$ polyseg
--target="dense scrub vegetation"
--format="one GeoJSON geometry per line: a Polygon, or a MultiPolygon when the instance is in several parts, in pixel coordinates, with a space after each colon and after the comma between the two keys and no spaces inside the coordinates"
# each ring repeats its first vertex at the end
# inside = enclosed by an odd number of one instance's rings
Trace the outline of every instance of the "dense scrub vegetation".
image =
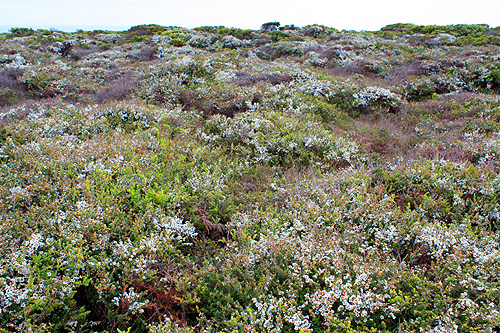
{"type": "Polygon", "coordinates": [[[483,25],[428,26],[394,24],[375,32],[342,31],[318,25],[299,27],[270,22],[257,31],[222,27],[179,28],[155,25],[137,26],[123,32],[87,31],[72,33],[16,28],[0,37],[0,332],[491,332],[500,326],[500,96],[500,30],[483,25]]]}

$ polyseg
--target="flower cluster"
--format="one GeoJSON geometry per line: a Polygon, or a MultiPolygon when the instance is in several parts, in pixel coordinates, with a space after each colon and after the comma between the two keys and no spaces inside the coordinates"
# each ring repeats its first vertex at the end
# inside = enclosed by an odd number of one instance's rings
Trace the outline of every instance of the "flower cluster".
{"type": "Polygon", "coordinates": [[[391,92],[390,90],[378,87],[368,87],[355,94],[354,95],[354,105],[358,107],[368,107],[379,106],[386,107],[393,106],[396,102],[400,100],[399,96],[391,92]]]}

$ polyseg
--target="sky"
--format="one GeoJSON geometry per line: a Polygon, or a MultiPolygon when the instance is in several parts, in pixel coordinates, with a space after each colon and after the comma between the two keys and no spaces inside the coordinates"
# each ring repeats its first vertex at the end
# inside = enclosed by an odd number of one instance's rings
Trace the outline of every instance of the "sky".
{"type": "Polygon", "coordinates": [[[262,23],[278,21],[282,25],[293,24],[300,26],[319,24],[339,29],[373,31],[392,23],[412,23],[421,25],[474,24],[484,23],[494,27],[500,26],[500,0],[494,0],[355,0],[287,0],[175,0],[12,0],[0,0],[0,32],[6,32],[12,27],[27,27],[43,29],[55,28],[64,31],[105,29],[110,30],[126,30],[132,26],[143,24],[156,24],[189,28],[211,25],[219,25],[249,29],[259,29],[262,23]]]}

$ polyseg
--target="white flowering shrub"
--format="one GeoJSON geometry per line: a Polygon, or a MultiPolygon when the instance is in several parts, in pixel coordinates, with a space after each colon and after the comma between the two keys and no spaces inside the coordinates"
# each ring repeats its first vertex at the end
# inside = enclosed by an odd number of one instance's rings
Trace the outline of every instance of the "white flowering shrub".
{"type": "Polygon", "coordinates": [[[323,98],[330,103],[337,105],[342,108],[348,110],[358,106],[355,100],[356,93],[359,89],[358,85],[350,80],[341,79],[329,80],[323,80],[307,79],[305,80],[297,80],[293,86],[299,91],[317,97],[323,98]]]}
{"type": "Polygon", "coordinates": [[[125,129],[138,128],[149,128],[149,120],[146,113],[145,114],[144,109],[138,108],[133,105],[124,105],[120,104],[108,110],[104,115],[111,127],[115,129],[118,125],[125,129]]]}
{"type": "Polygon", "coordinates": [[[95,36],[95,39],[102,42],[110,44],[112,44],[120,42],[122,38],[123,37],[118,34],[99,34],[95,36]]]}
{"type": "Polygon", "coordinates": [[[13,55],[8,55],[4,54],[0,56],[0,68],[7,69],[13,68],[14,69],[24,69],[28,67],[26,63],[26,59],[20,54],[17,53],[13,55]]]}
{"type": "Polygon", "coordinates": [[[498,208],[496,203],[500,194],[499,189],[497,185],[500,181],[497,175],[487,172],[483,172],[479,169],[469,164],[463,163],[453,163],[440,160],[426,162],[423,166],[417,165],[403,173],[394,173],[385,180],[391,186],[401,205],[417,206],[428,217],[439,221],[456,222],[467,221],[473,226],[478,226],[498,230],[498,208]]]}
{"type": "Polygon", "coordinates": [[[435,84],[432,81],[432,80],[426,77],[415,77],[408,80],[403,83],[400,89],[400,94],[407,100],[411,102],[414,101],[419,101],[423,100],[430,99],[436,90],[435,84]]]}
{"type": "MultiPolygon", "coordinates": [[[[66,238],[57,240],[39,233],[35,233],[8,253],[2,253],[0,276],[0,302],[3,327],[11,331],[33,330],[38,331],[43,330],[48,331],[65,327],[71,323],[80,327],[85,327],[85,312],[70,302],[80,285],[88,284],[90,280],[81,274],[86,265],[83,254],[79,248],[82,239],[74,238],[70,239],[66,238]],[[62,317],[64,321],[52,323],[49,320],[54,317],[62,317]],[[42,309],[41,315],[35,315],[42,309]]],[[[2,249],[6,248],[8,239],[2,237],[2,249]]]]}
{"type": "Polygon", "coordinates": [[[354,104],[355,106],[364,108],[369,107],[378,107],[376,106],[387,107],[394,106],[396,102],[400,100],[399,96],[391,92],[390,90],[378,87],[368,87],[353,95],[354,99],[354,104]]]}
{"type": "Polygon", "coordinates": [[[318,53],[313,52],[309,52],[308,54],[309,58],[303,63],[306,65],[310,65],[318,67],[324,67],[326,64],[328,60],[327,58],[321,58],[318,53]]]}
{"type": "Polygon", "coordinates": [[[249,42],[247,41],[243,41],[235,37],[231,36],[225,36],[220,40],[220,45],[224,48],[234,49],[242,47],[246,47],[250,46],[249,42]]]}
{"type": "MultiPolygon", "coordinates": [[[[492,235],[487,228],[472,231],[459,222],[447,226],[436,221],[435,217],[421,215],[419,209],[393,209],[398,200],[390,194],[391,186],[387,185],[385,194],[380,187],[373,187],[379,176],[375,173],[372,180],[346,173],[302,186],[301,181],[274,186],[278,198],[287,198],[275,207],[236,217],[233,225],[241,236],[218,281],[208,267],[201,272],[205,283],[210,287],[211,293],[205,311],[215,317],[217,323],[226,320],[230,329],[254,331],[308,331],[340,329],[346,325],[355,329],[362,327],[391,331],[401,329],[401,318],[414,318],[404,323],[403,330],[423,329],[429,331],[443,328],[442,313],[448,313],[447,325],[485,328],[498,320],[498,307],[488,295],[488,290],[495,290],[498,283],[494,280],[478,282],[473,276],[483,275],[493,277],[498,271],[499,244],[497,240],[476,235],[492,235]],[[438,267],[448,267],[454,270],[450,279],[436,284],[435,279],[443,273],[438,267]],[[227,292],[235,298],[232,308],[222,308],[227,292]],[[439,299],[430,303],[424,298],[427,293],[436,295],[441,292],[439,299]],[[247,229],[261,231],[257,238],[247,238],[247,229]],[[251,275],[240,276],[234,272],[252,271],[251,275]],[[334,230],[342,230],[342,236],[334,230]],[[341,189],[348,184],[349,190],[341,189]],[[463,313],[472,314],[464,317],[463,313]]],[[[199,293],[206,293],[205,289],[199,289],[199,293]]]]}
{"type": "Polygon", "coordinates": [[[456,75],[448,74],[446,75],[437,76],[432,79],[436,87],[436,91],[440,93],[446,93],[459,92],[465,90],[466,86],[466,82],[465,82],[456,75]]]}
{"type": "Polygon", "coordinates": [[[167,66],[161,66],[152,73],[148,75],[140,81],[135,93],[141,98],[151,103],[171,105],[176,105],[179,101],[182,87],[203,84],[210,73],[203,66],[199,66],[199,61],[189,57],[185,57],[169,63],[167,66]]]}
{"type": "Polygon", "coordinates": [[[485,61],[484,57],[478,56],[467,61],[465,67],[460,69],[455,70],[462,81],[465,82],[466,90],[474,92],[479,91],[484,92],[494,90],[498,90],[500,86],[499,66],[498,63],[492,63],[488,61],[485,61]]]}
{"type": "Polygon", "coordinates": [[[278,114],[274,122],[260,118],[239,117],[231,119],[221,115],[214,116],[207,122],[205,131],[199,132],[198,137],[205,142],[233,149],[235,153],[247,158],[247,162],[256,163],[309,165],[315,163],[338,167],[357,164],[362,160],[356,144],[345,139],[336,137],[321,128],[320,124],[316,123],[300,124],[285,116],[278,114]]]}
{"type": "Polygon", "coordinates": [[[263,290],[258,297],[252,299],[253,307],[237,314],[238,321],[233,319],[239,329],[248,329],[280,332],[287,328],[296,331],[312,332],[317,325],[331,326],[346,317],[353,317],[358,322],[364,322],[378,315],[377,321],[387,316],[391,321],[400,310],[398,302],[390,301],[395,287],[382,282],[383,277],[391,273],[389,266],[379,267],[371,267],[355,264],[359,259],[350,256],[339,246],[341,242],[334,238],[329,241],[319,238],[300,238],[294,243],[286,233],[282,238],[274,236],[262,238],[250,252],[260,254],[250,266],[258,270],[263,269],[262,273],[269,275],[258,288],[263,290]],[[274,262],[267,268],[259,267],[261,261],[274,262]],[[279,288],[272,279],[282,280],[279,288]],[[279,269],[287,271],[281,275],[279,269]],[[346,268],[353,264],[354,269],[346,268]],[[244,326],[245,319],[249,323],[244,326]],[[275,265],[276,273],[272,272],[275,265]],[[286,249],[283,253],[280,249],[286,249]]]}
{"type": "Polygon", "coordinates": [[[211,43],[211,41],[209,38],[200,36],[196,36],[196,37],[191,38],[188,43],[190,46],[200,48],[204,48],[208,47],[211,43]]]}

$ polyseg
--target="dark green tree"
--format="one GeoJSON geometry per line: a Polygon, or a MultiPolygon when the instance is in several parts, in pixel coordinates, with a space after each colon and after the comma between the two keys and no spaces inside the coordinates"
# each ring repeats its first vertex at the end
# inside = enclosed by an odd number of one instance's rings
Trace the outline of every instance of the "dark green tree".
{"type": "Polygon", "coordinates": [[[278,22],[269,22],[262,24],[261,29],[261,30],[265,32],[278,30],[280,23],[278,22]]]}

